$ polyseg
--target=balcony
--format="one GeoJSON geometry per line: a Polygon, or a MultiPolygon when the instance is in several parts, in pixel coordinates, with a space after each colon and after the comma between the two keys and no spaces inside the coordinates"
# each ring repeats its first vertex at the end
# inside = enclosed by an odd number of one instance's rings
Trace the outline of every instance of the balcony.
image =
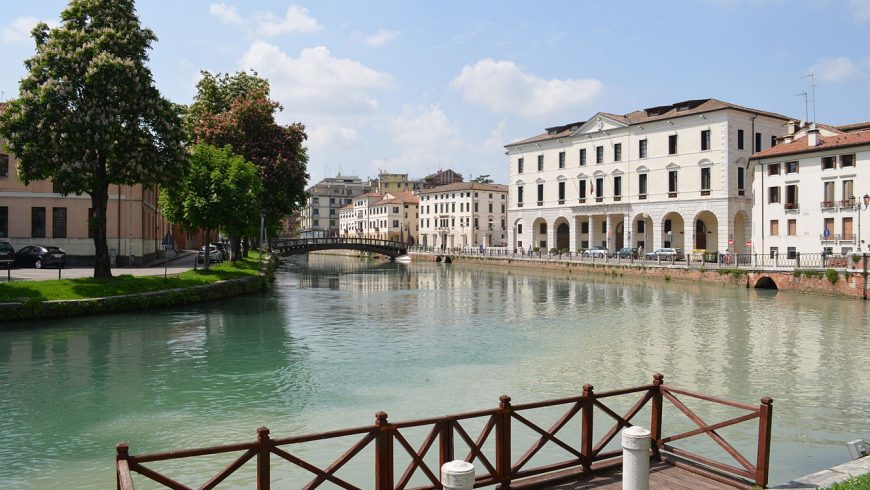
{"type": "Polygon", "coordinates": [[[786,202],[784,205],[784,209],[788,211],[797,211],[799,210],[799,206],[797,202],[786,202]]]}
{"type": "Polygon", "coordinates": [[[854,208],[856,203],[854,198],[848,198],[850,199],[845,199],[838,201],[838,204],[841,209],[845,208],[848,209],[852,209],[854,208]]]}
{"type": "Polygon", "coordinates": [[[830,233],[826,238],[824,234],[820,234],[819,239],[820,237],[820,241],[825,242],[835,242],[841,240],[841,235],[839,234],[830,233]]]}
{"type": "Polygon", "coordinates": [[[835,201],[833,200],[824,200],[826,201],[821,201],[820,205],[821,209],[834,209],[835,207],[835,201]]]}

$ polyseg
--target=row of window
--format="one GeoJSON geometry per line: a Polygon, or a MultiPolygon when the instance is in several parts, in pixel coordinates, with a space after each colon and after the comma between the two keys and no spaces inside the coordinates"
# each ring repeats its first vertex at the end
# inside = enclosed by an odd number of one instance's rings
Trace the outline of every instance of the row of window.
{"type": "MultiPolygon", "coordinates": [[[[31,238],[46,238],[47,216],[45,207],[31,207],[31,238]]],[[[67,238],[67,207],[52,207],[52,238],[67,238]]],[[[5,238],[9,236],[9,208],[6,206],[0,206],[0,238],[5,238]]],[[[93,237],[92,228],[89,223],[89,238],[93,237]]]]}
{"type": "MultiPolygon", "coordinates": [[[[429,214],[433,212],[436,214],[451,212],[451,213],[456,212],[456,202],[446,202],[442,203],[436,203],[432,205],[421,206],[421,214],[429,214]]],[[[471,208],[471,203],[467,203],[459,202],[459,212],[470,212],[471,208]]],[[[479,202],[473,202],[473,212],[479,212],[479,202]]],[[[493,214],[494,205],[490,202],[488,205],[488,212],[493,214]]],[[[505,204],[501,204],[501,213],[505,213],[505,204]]]]}
{"type": "MultiPolygon", "coordinates": [[[[604,200],[605,177],[598,177],[589,181],[589,194],[594,196],[597,203],[604,200]]],[[[668,198],[674,198],[678,196],[678,170],[669,170],[668,175],[668,198]]],[[[701,167],[701,195],[709,195],[711,187],[711,167],[701,167]]],[[[645,200],[648,195],[648,173],[638,174],[638,199],[645,200]]],[[[612,184],[614,201],[620,201],[623,195],[622,186],[622,176],[613,176],[612,184]]],[[[745,168],[737,167],[738,185],[738,195],[745,195],[745,168]]],[[[587,180],[579,180],[578,185],[578,197],[580,203],[584,203],[587,197],[587,180]]],[[[558,204],[564,204],[566,199],[565,182],[561,180],[558,184],[558,204]]],[[[537,184],[537,205],[542,206],[544,201],[544,184],[537,184]]],[[[524,186],[517,186],[517,206],[522,208],[524,201],[524,186]]]]}
{"type": "MultiPolygon", "coordinates": [[[[425,194],[420,196],[420,201],[426,201],[434,199],[453,199],[465,197],[471,198],[471,191],[467,192],[460,192],[457,197],[457,193],[447,194],[425,194]]],[[[493,199],[494,193],[488,193],[488,198],[493,199]]],[[[505,200],[505,194],[503,192],[500,196],[501,200],[505,200]]],[[[478,198],[479,194],[476,190],[473,197],[478,198]]]]}
{"type": "MultiPolygon", "coordinates": [[[[430,223],[434,223],[436,226],[444,228],[451,227],[456,227],[456,220],[455,216],[450,218],[434,218],[430,220],[429,218],[421,219],[421,224],[426,228],[430,228],[430,223]]],[[[470,226],[470,217],[459,217],[459,225],[463,227],[470,226]]],[[[473,218],[474,227],[478,229],[479,225],[478,217],[473,218]]],[[[505,219],[501,218],[501,229],[505,230],[505,219]]],[[[488,229],[493,230],[493,224],[491,220],[488,224],[488,229]]]]}
{"type": "MultiPolygon", "coordinates": [[[[711,150],[711,129],[700,131],[700,141],[701,151],[711,150]]],[[[678,153],[678,135],[668,135],[668,155],[674,155],[678,153]]],[[[640,159],[648,158],[648,144],[647,139],[638,140],[638,155],[640,159]]],[[[605,146],[595,146],[595,164],[605,163],[605,146]]],[[[622,143],[613,143],[613,162],[622,162],[622,143]]],[[[579,151],[579,166],[585,166],[587,162],[587,149],[582,147],[579,151]]],[[[566,164],[566,152],[561,150],[558,154],[558,169],[564,169],[566,164]]],[[[537,172],[544,172],[544,154],[537,155],[537,172]]],[[[743,130],[739,129],[737,135],[738,149],[744,149],[743,138],[743,130]]],[[[517,173],[524,173],[524,158],[520,157],[517,162],[517,173]]],[[[762,134],[756,133],[756,151],[760,151],[762,134]]],[[[771,136],[771,146],[775,145],[777,137],[771,136]]]]}

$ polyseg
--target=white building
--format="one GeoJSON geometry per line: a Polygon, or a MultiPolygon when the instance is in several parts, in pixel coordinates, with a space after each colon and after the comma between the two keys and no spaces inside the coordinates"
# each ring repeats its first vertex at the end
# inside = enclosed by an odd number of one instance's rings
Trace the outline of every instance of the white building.
{"type": "Polygon", "coordinates": [[[485,184],[474,182],[459,182],[419,192],[420,204],[420,245],[444,249],[472,247],[502,247],[507,245],[507,202],[508,186],[497,184],[485,184]]]}
{"type": "Polygon", "coordinates": [[[371,184],[356,177],[340,175],[336,177],[326,178],[305,190],[308,196],[306,204],[301,213],[301,237],[310,237],[335,236],[339,234],[339,210],[351,202],[353,198],[367,192],[371,189],[371,184]]]}
{"type": "Polygon", "coordinates": [[[408,191],[381,194],[377,192],[370,192],[353,199],[353,203],[339,210],[340,220],[340,234],[344,237],[359,237],[398,241],[412,244],[416,243],[418,235],[418,207],[419,199],[408,191]]]}
{"type": "Polygon", "coordinates": [[[837,127],[822,125],[805,127],[795,132],[791,123],[782,144],[752,156],[754,177],[753,188],[755,199],[752,242],[758,252],[773,255],[778,253],[793,259],[795,253],[833,253],[866,252],[870,233],[870,210],[866,210],[870,195],[870,122],[837,127]],[[861,227],[862,214],[865,221],[861,227]]]}
{"type": "Polygon", "coordinates": [[[586,121],[549,128],[542,134],[506,146],[510,166],[509,231],[511,246],[515,248],[565,249],[574,251],[601,244],[612,251],[627,246],[653,248],[670,246],[687,250],[727,250],[740,252],[751,235],[751,186],[747,172],[748,159],[753,152],[769,148],[784,131],[787,117],[711,99],[702,99],[649,108],[621,115],[600,112],[586,121]]]}

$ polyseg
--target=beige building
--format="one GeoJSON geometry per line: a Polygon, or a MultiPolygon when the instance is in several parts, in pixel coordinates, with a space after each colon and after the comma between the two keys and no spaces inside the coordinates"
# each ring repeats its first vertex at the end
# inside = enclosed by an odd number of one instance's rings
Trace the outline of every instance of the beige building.
{"type": "Polygon", "coordinates": [[[647,252],[659,247],[744,253],[751,234],[752,182],[747,170],[749,158],[753,153],[770,148],[784,132],[788,117],[712,99],[699,99],[643,109],[624,114],[598,113],[588,120],[549,128],[542,134],[506,145],[510,169],[510,243],[513,248],[563,249],[575,251],[601,245],[612,251],[625,247],[643,247],[647,252]]]}
{"type": "Polygon", "coordinates": [[[301,212],[301,222],[300,237],[327,237],[339,235],[339,210],[352,202],[353,198],[371,190],[370,182],[364,181],[357,177],[339,175],[335,177],[326,178],[306,190],[308,195],[306,205],[301,212]]]}
{"type": "Polygon", "coordinates": [[[754,176],[753,187],[755,199],[752,240],[754,251],[785,259],[795,259],[797,253],[838,253],[867,252],[870,241],[870,131],[870,122],[837,127],[821,124],[798,128],[791,123],[782,143],[752,156],[754,176]]]}
{"type": "Polygon", "coordinates": [[[376,192],[367,193],[354,199],[352,203],[340,210],[340,220],[341,236],[350,237],[359,237],[398,241],[410,244],[416,244],[419,235],[418,222],[418,209],[419,199],[408,191],[381,194],[376,192]]]}
{"type": "Polygon", "coordinates": [[[442,249],[448,249],[472,247],[504,247],[507,243],[507,202],[508,186],[496,184],[485,184],[474,182],[460,182],[419,192],[420,204],[420,245],[442,249]]]}
{"type": "MultiPolygon", "coordinates": [[[[0,240],[9,241],[16,250],[27,245],[49,245],[61,247],[67,253],[68,263],[86,263],[94,254],[94,244],[88,221],[91,211],[91,199],[89,195],[63,195],[55,193],[50,180],[42,180],[26,185],[17,179],[17,159],[6,148],[4,140],[0,139],[0,240]]],[[[117,264],[138,264],[157,256],[162,249],[161,240],[170,228],[157,207],[158,191],[154,188],[144,188],[140,185],[128,186],[110,185],[107,214],[107,232],[110,254],[117,257],[117,264]]]]}

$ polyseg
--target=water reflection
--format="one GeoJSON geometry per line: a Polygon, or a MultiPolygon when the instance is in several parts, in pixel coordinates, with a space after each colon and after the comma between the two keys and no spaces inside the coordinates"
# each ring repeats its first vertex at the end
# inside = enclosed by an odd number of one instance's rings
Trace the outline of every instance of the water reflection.
{"type": "MultiPolygon", "coordinates": [[[[387,410],[394,421],[496,406],[499,394],[509,393],[517,403],[577,394],[584,382],[606,389],[647,383],[653,371],[665,372],[667,383],[753,404],[764,394],[774,398],[773,482],[844,462],[846,455],[841,441],[870,436],[870,379],[858,368],[870,345],[868,304],[856,301],[672,282],[667,284],[639,279],[424,263],[406,264],[313,256],[307,261],[283,266],[272,292],[167,311],[16,325],[0,334],[0,433],[0,487],[58,488],[71,481],[76,488],[103,488],[113,484],[111,448],[120,440],[131,441],[134,453],[252,439],[255,426],[266,425],[281,435],[368,424],[376,410],[387,410]]],[[[737,435],[738,443],[752,440],[751,432],[737,435]]]]}

